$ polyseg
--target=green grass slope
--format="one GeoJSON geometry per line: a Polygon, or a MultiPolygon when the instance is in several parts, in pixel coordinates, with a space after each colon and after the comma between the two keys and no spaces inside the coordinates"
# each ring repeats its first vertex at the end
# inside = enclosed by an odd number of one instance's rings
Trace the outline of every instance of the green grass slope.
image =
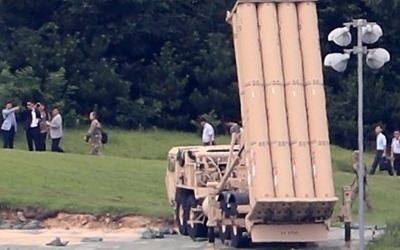
{"type": "MultiPolygon", "coordinates": [[[[138,159],[159,159],[164,160],[168,151],[172,146],[185,145],[197,145],[201,143],[201,136],[193,133],[173,132],[159,130],[145,131],[132,131],[116,129],[111,129],[105,128],[109,135],[109,142],[105,145],[104,152],[106,155],[138,159]]],[[[84,142],[84,136],[87,130],[83,129],[66,129],[64,132],[64,137],[61,142],[61,146],[69,153],[83,154],[87,155],[89,152],[89,145],[84,142]]],[[[27,146],[24,131],[19,131],[16,140],[16,149],[27,150],[27,146]]],[[[218,144],[229,143],[229,137],[216,135],[216,140],[218,144]]],[[[50,142],[49,140],[46,147],[50,148],[50,142]]]]}
{"type": "Polygon", "coordinates": [[[130,159],[110,156],[103,157],[87,156],[75,154],[60,154],[40,152],[29,152],[6,150],[0,150],[1,167],[0,184],[0,199],[2,203],[15,207],[21,207],[27,205],[32,205],[42,207],[62,209],[73,211],[98,212],[114,212],[161,216],[172,214],[168,207],[164,185],[164,162],[159,160],[130,159]]]}
{"type": "MultiPolygon", "coordinates": [[[[27,152],[23,136],[19,135],[15,150],[6,150],[0,149],[0,202],[12,206],[19,207],[31,205],[75,211],[96,212],[118,212],[160,216],[172,215],[172,209],[167,202],[164,180],[166,164],[166,155],[171,146],[184,145],[195,145],[201,143],[198,135],[187,133],[177,133],[161,131],[143,132],[135,131],[109,130],[110,140],[105,146],[103,157],[88,156],[88,146],[83,140],[84,130],[67,130],[63,142],[64,148],[71,153],[61,154],[46,152],[27,152]]],[[[369,178],[369,189],[374,211],[365,213],[368,223],[381,224],[391,221],[400,221],[400,215],[397,211],[400,206],[400,199],[397,199],[397,193],[400,189],[400,179],[380,172],[369,178]]],[[[332,153],[336,194],[341,199],[341,186],[350,184],[354,176],[351,172],[352,155],[350,151],[332,145],[332,153]]],[[[227,143],[229,138],[221,135],[217,140],[221,143],[227,143]]],[[[353,219],[357,221],[357,203],[353,208],[353,219]]],[[[366,160],[369,167],[373,155],[367,155],[366,160]]],[[[340,205],[340,200],[336,207],[338,212],[340,205]]]]}
{"type": "MultiPolygon", "coordinates": [[[[83,139],[85,133],[85,129],[66,129],[61,145],[69,153],[63,154],[48,152],[28,152],[24,135],[21,131],[17,136],[14,150],[8,150],[0,149],[0,204],[4,204],[14,207],[21,207],[29,205],[73,211],[98,212],[115,212],[159,216],[172,215],[172,210],[167,201],[164,179],[167,152],[171,147],[181,145],[197,145],[201,143],[201,138],[197,134],[162,131],[127,131],[116,129],[107,129],[109,136],[109,141],[103,148],[104,157],[88,156],[89,146],[83,139]]],[[[218,143],[228,143],[230,138],[226,136],[217,136],[218,143]]],[[[46,145],[50,146],[50,140],[46,145]]]]}

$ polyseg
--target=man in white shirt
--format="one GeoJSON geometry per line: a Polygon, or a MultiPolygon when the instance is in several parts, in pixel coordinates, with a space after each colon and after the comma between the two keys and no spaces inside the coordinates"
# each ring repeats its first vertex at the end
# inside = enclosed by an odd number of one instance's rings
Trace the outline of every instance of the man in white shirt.
{"type": "Polygon", "coordinates": [[[391,149],[391,159],[393,160],[394,170],[396,171],[396,175],[399,176],[400,176],[400,129],[399,131],[398,129],[394,131],[394,136],[392,140],[391,149]]]}
{"type": "Polygon", "coordinates": [[[24,119],[25,117],[25,122],[24,127],[26,131],[26,137],[29,151],[40,150],[40,142],[39,138],[40,134],[39,123],[41,120],[40,112],[37,109],[37,105],[31,101],[28,101],[26,106],[27,108],[23,113],[24,119]]]}
{"type": "Polygon", "coordinates": [[[204,146],[211,145],[215,145],[215,136],[213,127],[210,125],[204,117],[200,117],[199,120],[200,125],[203,127],[202,134],[202,141],[204,146]]]}
{"type": "MultiPolygon", "coordinates": [[[[385,135],[381,132],[383,131],[382,127],[379,125],[375,127],[376,139],[376,152],[374,160],[372,164],[371,169],[369,173],[374,176],[377,167],[381,164],[383,164],[387,161],[385,161],[386,157],[386,153],[387,141],[385,135]]],[[[390,165],[390,169],[384,169],[387,170],[392,176],[392,171],[391,164],[390,165]]]]}

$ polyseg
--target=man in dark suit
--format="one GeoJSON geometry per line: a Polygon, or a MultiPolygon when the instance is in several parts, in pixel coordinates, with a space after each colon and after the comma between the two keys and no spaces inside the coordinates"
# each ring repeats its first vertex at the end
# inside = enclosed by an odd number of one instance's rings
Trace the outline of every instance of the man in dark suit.
{"type": "Polygon", "coordinates": [[[37,105],[32,102],[33,101],[28,101],[26,107],[27,109],[23,112],[24,120],[25,118],[24,126],[26,133],[26,137],[29,151],[32,151],[40,149],[40,132],[39,123],[41,119],[41,117],[40,113],[37,109],[37,105]]]}

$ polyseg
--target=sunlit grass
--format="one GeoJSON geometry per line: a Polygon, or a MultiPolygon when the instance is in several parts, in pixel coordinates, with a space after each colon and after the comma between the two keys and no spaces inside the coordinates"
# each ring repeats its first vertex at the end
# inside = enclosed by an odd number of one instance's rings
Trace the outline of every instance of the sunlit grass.
{"type": "MultiPolygon", "coordinates": [[[[106,130],[109,134],[109,143],[103,146],[103,157],[89,156],[89,145],[83,141],[84,129],[78,130],[67,129],[61,144],[68,153],[62,154],[47,152],[28,152],[26,148],[24,134],[19,134],[15,150],[6,150],[0,149],[0,203],[15,207],[21,207],[29,205],[73,211],[96,212],[113,212],[159,216],[171,216],[173,208],[168,205],[164,180],[167,152],[171,147],[181,145],[201,145],[201,139],[198,134],[160,131],[127,131],[115,129],[106,130]]],[[[373,210],[365,213],[367,224],[380,225],[392,222],[400,221],[400,200],[396,197],[400,189],[400,178],[377,172],[377,174],[369,178],[369,189],[373,210]]],[[[339,212],[341,201],[341,189],[343,185],[349,185],[355,176],[352,171],[353,156],[351,151],[335,146],[331,147],[336,196],[340,198],[334,211],[339,212]]],[[[391,244],[395,244],[394,236],[398,227],[392,223],[393,233],[387,235],[370,249],[400,249],[400,248],[386,248],[391,244]]],[[[228,136],[218,136],[217,141],[221,144],[230,142],[228,136]]],[[[353,221],[357,223],[358,201],[353,208],[353,221]]],[[[367,166],[371,165],[373,154],[367,154],[365,158],[367,166]]]]}

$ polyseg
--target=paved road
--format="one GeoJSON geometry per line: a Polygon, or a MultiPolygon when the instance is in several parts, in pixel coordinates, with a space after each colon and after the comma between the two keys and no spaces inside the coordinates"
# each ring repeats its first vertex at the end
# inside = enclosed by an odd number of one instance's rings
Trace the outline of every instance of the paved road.
{"type": "MultiPolygon", "coordinates": [[[[116,241],[105,241],[97,243],[82,243],[70,245],[63,247],[56,247],[44,246],[45,242],[42,246],[24,245],[1,245],[1,231],[0,234],[0,250],[48,250],[57,249],[74,250],[97,250],[104,249],[133,250],[131,249],[140,250],[155,250],[159,249],[166,250],[179,250],[184,249],[203,250],[207,249],[207,241],[199,242],[194,242],[187,237],[177,235],[173,236],[166,236],[166,238],[161,239],[147,240],[139,239],[132,237],[132,240],[116,241]]],[[[351,247],[346,247],[343,238],[343,229],[337,228],[332,228],[330,234],[330,240],[317,246],[315,245],[302,248],[294,246],[283,245],[277,246],[266,245],[262,246],[255,246],[251,249],[264,250],[297,249],[310,249],[317,250],[321,249],[328,250],[351,249],[357,249],[358,245],[358,231],[353,230],[352,235],[353,239],[351,247]]],[[[367,230],[365,234],[366,240],[371,240],[372,234],[372,230],[367,230]]],[[[217,239],[217,247],[214,249],[232,249],[226,246],[221,246],[220,242],[217,239]]],[[[378,235],[383,232],[378,231],[376,235],[378,235]]],[[[61,238],[62,241],[69,240],[61,238]]]]}

